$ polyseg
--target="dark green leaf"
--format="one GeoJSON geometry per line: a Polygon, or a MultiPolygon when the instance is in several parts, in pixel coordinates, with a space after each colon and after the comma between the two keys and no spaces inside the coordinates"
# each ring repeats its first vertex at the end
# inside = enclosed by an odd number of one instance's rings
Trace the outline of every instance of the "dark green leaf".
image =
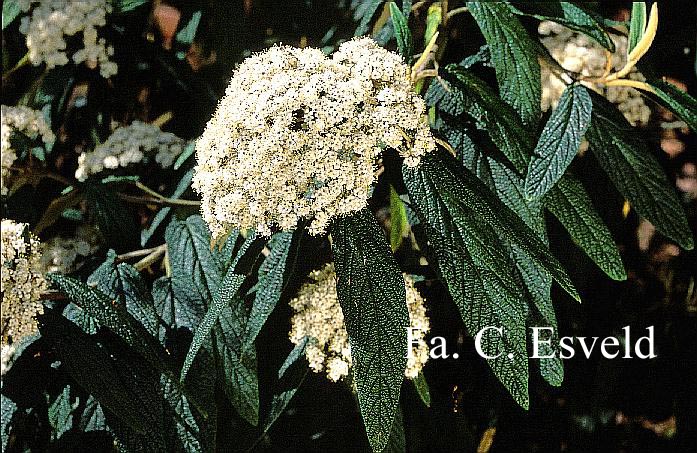
{"type": "Polygon", "coordinates": [[[369,25],[371,20],[383,2],[383,0],[366,0],[359,3],[354,12],[354,21],[360,21],[358,26],[353,36],[361,36],[367,33],[369,29],[369,25]]]}
{"type": "Polygon", "coordinates": [[[208,338],[214,325],[225,308],[232,303],[242,304],[243,302],[236,298],[238,290],[244,281],[244,276],[233,273],[232,267],[221,283],[216,294],[213,299],[208,310],[201,322],[197,327],[192,342],[181,371],[181,379],[183,381],[196,355],[203,344],[208,338]]]}
{"type": "Polygon", "coordinates": [[[394,2],[390,2],[389,5],[391,17],[393,24],[399,52],[407,63],[409,61],[413,51],[413,42],[411,32],[408,25],[408,20],[399,8],[394,2]]]}
{"type": "MultiPolygon", "coordinates": [[[[404,179],[415,209],[421,218],[436,259],[438,271],[458,307],[467,330],[472,336],[488,326],[504,326],[505,334],[501,336],[495,334],[483,336],[482,349],[489,356],[502,355],[487,361],[497,377],[521,406],[529,407],[528,384],[528,371],[525,332],[525,324],[528,314],[525,291],[515,274],[515,265],[496,231],[501,227],[491,218],[504,211],[515,217],[475,176],[469,173],[447,154],[441,153],[423,158],[418,168],[403,167],[404,179]],[[505,356],[506,352],[511,354],[511,359],[505,356]],[[495,206],[497,211],[490,211],[495,206]]],[[[514,228],[528,228],[516,217],[518,224],[514,228]]]]}
{"type": "Polygon", "coordinates": [[[19,16],[22,12],[21,5],[21,1],[4,1],[2,8],[2,31],[19,16]]]}
{"type": "Polygon", "coordinates": [[[165,235],[168,248],[168,254],[172,271],[172,280],[175,297],[180,300],[189,307],[192,319],[198,324],[206,312],[206,308],[218,291],[219,286],[225,272],[225,264],[220,253],[215,253],[211,248],[211,237],[207,226],[200,216],[191,216],[184,221],[177,219],[173,219],[168,226],[165,235]]]}
{"type": "Polygon", "coordinates": [[[191,156],[195,153],[196,146],[196,141],[190,141],[186,146],[183,151],[178,157],[173,166],[173,170],[178,170],[188,159],[191,156]]]}
{"type": "Polygon", "coordinates": [[[117,0],[113,2],[114,10],[116,13],[122,12],[127,12],[146,4],[150,3],[150,0],[117,0]]]}
{"type": "Polygon", "coordinates": [[[337,220],[331,231],[333,241],[332,246],[337,277],[337,293],[344,317],[351,347],[352,363],[360,407],[370,443],[374,451],[382,451],[387,444],[398,406],[400,390],[406,365],[405,351],[407,346],[406,329],[409,323],[403,277],[386,241],[384,233],[369,210],[365,209],[354,214],[337,220]]]}
{"type": "MultiPolygon", "coordinates": [[[[547,246],[548,242],[541,200],[527,200],[524,196],[524,181],[510,169],[492,159],[488,159],[499,198],[520,217],[531,230],[535,232],[540,240],[547,246]]],[[[556,317],[551,298],[552,277],[549,271],[534,264],[518,246],[513,245],[511,252],[523,282],[528,289],[529,295],[540,319],[538,325],[551,327],[555,333],[557,329],[556,317]]],[[[560,386],[563,379],[563,365],[561,359],[556,357],[540,359],[540,368],[543,376],[551,385],[560,386]]]]}
{"type": "Polygon", "coordinates": [[[647,11],[646,2],[633,2],[633,6],[632,8],[627,51],[627,55],[629,55],[643,36],[647,25],[647,11]]]}
{"type": "Polygon", "coordinates": [[[222,370],[226,394],[239,414],[249,423],[256,426],[259,419],[259,396],[256,353],[253,347],[243,351],[245,340],[244,335],[248,314],[242,300],[233,300],[232,304],[228,305],[221,313],[219,323],[214,330],[218,353],[222,361],[222,370]]]}
{"type": "Polygon", "coordinates": [[[72,428],[73,420],[72,412],[73,408],[70,401],[70,387],[68,384],[50,405],[48,408],[48,421],[52,428],[51,433],[53,438],[56,439],[60,438],[64,433],[72,428]]]}
{"type": "Polygon", "coordinates": [[[264,432],[265,434],[283,412],[300,386],[308,372],[309,369],[306,362],[302,360],[304,355],[307,338],[296,345],[289,354],[279,370],[278,375],[279,382],[277,383],[272,400],[270,410],[264,422],[264,432]]]}
{"type": "Polygon", "coordinates": [[[421,371],[413,381],[416,390],[423,403],[429,408],[431,404],[431,397],[429,387],[424,375],[422,371],[421,371]]]}
{"type": "Polygon", "coordinates": [[[452,116],[458,116],[465,114],[471,117],[478,129],[486,131],[491,139],[518,171],[522,175],[526,170],[535,145],[533,135],[524,127],[515,111],[508,105],[502,101],[488,85],[468,71],[456,65],[448,65],[442,73],[442,78],[434,80],[430,85],[425,97],[427,103],[452,116]]]}
{"type": "Polygon", "coordinates": [[[541,199],[562,176],[577,153],[584,135],[590,124],[592,108],[592,101],[585,87],[581,85],[572,85],[563,92],[557,107],[552,113],[544,128],[534,152],[534,156],[529,165],[525,183],[525,191],[528,198],[541,199]]]}
{"type": "Polygon", "coordinates": [[[107,429],[107,425],[104,413],[100,404],[92,395],[87,400],[79,420],[77,422],[77,426],[80,431],[88,432],[93,431],[103,431],[107,429]]]}
{"type": "Polygon", "coordinates": [[[187,24],[178,31],[175,37],[176,41],[181,44],[188,45],[192,44],[196,35],[198,28],[202,15],[202,11],[195,11],[192,15],[187,24]]]}
{"type": "Polygon", "coordinates": [[[11,427],[11,422],[14,414],[17,408],[16,404],[8,397],[4,394],[0,394],[0,419],[1,423],[0,428],[0,435],[2,451],[6,451],[7,442],[10,437],[11,427]]]}
{"type": "Polygon", "coordinates": [[[610,232],[594,208],[588,195],[580,182],[568,174],[561,179],[555,188],[546,195],[545,202],[545,207],[559,220],[569,233],[573,241],[610,277],[615,280],[625,280],[627,276],[619,253],[610,232]]]}
{"type": "Polygon", "coordinates": [[[655,95],[660,103],[664,105],[672,111],[690,127],[694,133],[697,133],[697,100],[689,94],[679,89],[672,84],[661,80],[648,80],[647,82],[654,88],[655,95]]]}
{"type": "Polygon", "coordinates": [[[87,280],[88,285],[97,289],[112,300],[118,301],[119,305],[126,308],[131,315],[143,325],[150,334],[156,337],[158,332],[159,323],[150,292],[145,282],[134,267],[126,263],[116,263],[116,255],[114,251],[110,250],[105,261],[93,272],[87,280]]]}
{"type": "Polygon", "coordinates": [[[606,32],[600,19],[586,9],[582,3],[578,2],[540,1],[535,2],[519,1],[514,1],[509,4],[514,13],[530,16],[542,20],[547,20],[559,23],[572,30],[583,33],[592,38],[604,47],[614,53],[615,48],[614,43],[606,32]]]}
{"type": "Polygon", "coordinates": [[[57,274],[48,274],[47,279],[67,296],[69,300],[82,309],[88,315],[93,318],[101,325],[109,329],[137,351],[152,364],[163,370],[167,369],[166,361],[157,341],[149,332],[128,313],[125,304],[117,299],[113,300],[98,289],[90,287],[78,280],[57,274]]]}
{"type": "Polygon", "coordinates": [[[489,46],[502,98],[513,107],[520,115],[524,124],[535,127],[541,114],[541,84],[540,69],[535,45],[525,29],[505,3],[493,2],[466,2],[470,12],[478,24],[489,46]]]}
{"type": "Polygon", "coordinates": [[[683,209],[675,191],[656,158],[648,148],[643,140],[614,105],[599,95],[593,94],[593,109],[592,122],[587,134],[593,153],[616,187],[640,215],[653,224],[659,232],[678,243],[684,249],[689,250],[693,249],[693,238],[683,209]]]}
{"type": "Polygon", "coordinates": [[[399,249],[406,234],[408,234],[409,228],[409,224],[405,207],[403,202],[395,190],[393,186],[390,186],[390,244],[393,252],[399,249]]]}
{"type": "Polygon", "coordinates": [[[293,237],[293,232],[280,232],[272,237],[268,245],[270,252],[261,265],[258,272],[258,281],[254,300],[244,336],[245,342],[244,349],[251,347],[261,329],[278,302],[284,287],[284,277],[291,244],[293,237]]]}
{"type": "Polygon", "coordinates": [[[154,423],[150,424],[151,407],[143,406],[141,399],[137,395],[137,389],[131,386],[134,382],[124,381],[122,373],[123,369],[119,370],[107,351],[84,333],[76,325],[53,313],[46,313],[40,317],[40,327],[41,333],[55,348],[62,362],[77,383],[96,398],[104,407],[113,413],[124,423],[138,433],[152,433],[158,424],[154,423]]]}
{"type": "Polygon", "coordinates": [[[383,451],[383,453],[402,453],[406,452],[406,444],[404,422],[401,408],[398,408],[393,424],[388,444],[383,451]]]}

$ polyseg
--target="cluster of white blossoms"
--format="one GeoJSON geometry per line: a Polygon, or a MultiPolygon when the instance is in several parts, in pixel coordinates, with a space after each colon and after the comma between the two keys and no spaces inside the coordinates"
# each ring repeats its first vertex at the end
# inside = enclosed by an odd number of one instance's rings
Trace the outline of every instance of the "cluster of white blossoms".
{"type": "Polygon", "coordinates": [[[6,344],[3,343],[0,347],[0,376],[4,376],[11,367],[14,359],[15,347],[14,345],[6,344]]]}
{"type": "MultiPolygon", "coordinates": [[[[589,37],[551,21],[544,21],[539,24],[538,32],[543,36],[540,40],[554,58],[564,69],[589,77],[599,77],[603,75],[606,64],[606,50],[599,44],[589,37]]],[[[640,93],[634,88],[623,86],[600,87],[595,84],[585,84],[607,98],[610,102],[614,103],[632,125],[641,126],[648,124],[651,114],[651,110],[640,93]]],[[[542,105],[543,111],[556,106],[567,84],[556,74],[549,67],[542,66],[542,105]]],[[[617,49],[612,55],[611,63],[613,70],[618,71],[625,65],[628,42],[627,37],[612,34],[611,37],[617,49]]],[[[632,80],[645,81],[643,75],[635,68],[626,77],[632,80]]]]}
{"type": "Polygon", "coordinates": [[[102,76],[107,78],[117,73],[117,64],[109,59],[113,54],[113,47],[109,46],[104,38],[98,37],[98,28],[106,25],[106,17],[112,8],[109,0],[81,0],[77,1],[59,0],[19,0],[21,10],[26,13],[31,10],[30,14],[22,18],[19,31],[26,35],[26,44],[29,51],[29,58],[32,64],[37,65],[45,63],[49,69],[69,63],[66,38],[82,33],[82,47],[72,54],[72,59],[77,65],[84,62],[91,68],[99,67],[102,76]]]}
{"type": "MultiPolygon", "coordinates": [[[[290,306],[295,310],[291,322],[290,341],[298,345],[306,336],[308,340],[305,350],[305,354],[311,369],[317,373],[325,371],[329,380],[337,381],[349,374],[351,363],[351,353],[349,340],[337,294],[335,269],[333,264],[328,264],[323,269],[312,272],[309,277],[313,281],[302,286],[297,297],[290,301],[290,306]]],[[[404,274],[407,306],[414,340],[419,343],[412,346],[412,354],[407,361],[405,376],[412,379],[418,375],[429,357],[429,350],[424,338],[430,328],[429,320],[427,316],[424,300],[415,287],[412,279],[404,274]]]]}
{"type": "Polygon", "coordinates": [[[1,222],[2,266],[0,290],[2,299],[1,304],[2,344],[17,344],[26,336],[34,334],[37,330],[37,325],[34,317],[42,312],[42,304],[39,296],[49,287],[41,270],[41,253],[39,241],[28,232],[26,224],[18,223],[4,218],[1,222]]]}
{"type": "Polygon", "coordinates": [[[78,157],[78,167],[74,176],[81,181],[86,180],[89,176],[97,174],[107,169],[111,170],[143,162],[147,163],[152,159],[163,169],[171,167],[186,145],[184,140],[171,133],[162,131],[155,125],[136,120],[128,126],[117,128],[108,138],[105,142],[95,147],[94,151],[84,152],[78,157]]]}
{"type": "Polygon", "coordinates": [[[68,274],[73,272],[78,269],[81,260],[95,253],[99,248],[101,240],[97,230],[89,225],[82,225],[77,228],[74,236],[70,237],[55,236],[43,244],[41,259],[41,269],[46,273],[53,273],[68,274]]]}
{"type": "Polygon", "coordinates": [[[423,155],[436,148],[424,113],[426,104],[413,90],[409,76],[409,69],[398,55],[382,48],[369,38],[359,38],[342,44],[331,59],[315,48],[274,47],[246,59],[235,72],[225,95],[196,145],[197,163],[193,186],[202,196],[202,214],[215,238],[223,236],[232,228],[255,228],[260,235],[270,235],[274,226],[286,231],[295,228],[299,219],[313,219],[308,228],[311,234],[324,234],[333,218],[360,210],[367,204],[381,152],[386,147],[399,150],[407,165],[416,166],[423,155]]]}
{"type": "Polygon", "coordinates": [[[46,145],[53,143],[55,139],[54,135],[42,112],[38,110],[34,110],[26,106],[13,106],[1,105],[1,126],[0,130],[1,140],[0,146],[1,156],[1,170],[0,183],[2,195],[7,195],[8,190],[7,183],[7,178],[10,176],[9,169],[17,158],[16,151],[12,148],[11,139],[13,133],[17,133],[22,134],[32,140],[39,138],[46,145]]]}

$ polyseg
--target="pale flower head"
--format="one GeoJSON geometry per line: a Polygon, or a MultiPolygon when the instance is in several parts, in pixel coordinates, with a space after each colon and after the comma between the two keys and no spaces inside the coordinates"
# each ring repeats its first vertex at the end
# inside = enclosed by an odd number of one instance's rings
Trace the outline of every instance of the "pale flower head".
{"type": "Polygon", "coordinates": [[[55,140],[55,136],[41,111],[32,109],[26,106],[13,106],[1,105],[1,125],[0,129],[1,141],[0,149],[1,159],[1,191],[2,195],[8,195],[8,179],[11,175],[10,168],[17,158],[17,151],[12,148],[11,138],[13,134],[21,134],[32,140],[41,140],[45,146],[52,144],[55,140]]]}
{"type": "Polygon", "coordinates": [[[72,54],[72,60],[77,64],[85,62],[92,69],[99,67],[101,75],[106,78],[116,74],[118,66],[108,58],[113,54],[113,49],[107,45],[105,38],[99,38],[97,28],[106,26],[106,17],[112,8],[109,0],[81,0],[77,1],[59,0],[22,0],[20,7],[24,13],[31,13],[21,19],[20,32],[26,35],[26,44],[29,51],[29,60],[36,66],[45,63],[48,69],[67,64],[69,60],[66,38],[82,32],[82,47],[72,54]]]}
{"type": "Polygon", "coordinates": [[[2,330],[2,344],[13,344],[18,343],[24,338],[37,332],[37,325],[34,317],[44,311],[40,298],[41,293],[47,289],[48,285],[41,271],[41,255],[40,244],[37,238],[27,231],[27,225],[4,218],[1,223],[2,255],[2,269],[0,282],[2,330]]]}
{"type": "Polygon", "coordinates": [[[147,161],[154,161],[163,169],[170,168],[184,149],[185,141],[171,133],[162,131],[156,125],[135,120],[130,125],[117,128],[107,139],[104,143],[97,145],[93,151],[83,152],[78,158],[78,167],[74,176],[82,182],[92,175],[98,174],[105,170],[112,170],[126,167],[147,161]]]}
{"type": "MultiPolygon", "coordinates": [[[[553,58],[565,69],[589,77],[599,77],[603,75],[606,64],[606,50],[599,44],[586,35],[576,32],[552,21],[542,21],[537,30],[542,37],[541,41],[553,58]]],[[[650,119],[651,110],[639,92],[634,88],[623,86],[613,86],[607,87],[581,82],[585,85],[604,96],[618,108],[632,125],[647,125],[650,119]]],[[[542,80],[542,109],[547,110],[555,107],[567,85],[558,75],[544,64],[541,71],[542,80]]],[[[613,71],[618,71],[625,65],[627,52],[628,40],[626,36],[612,34],[610,36],[617,50],[611,55],[611,64],[613,71]]],[[[632,80],[645,81],[644,76],[634,67],[627,77],[632,80]]]]}
{"type": "MultiPolygon", "coordinates": [[[[336,276],[333,264],[328,264],[323,269],[312,272],[309,277],[312,281],[302,286],[297,297],[289,302],[294,311],[291,323],[290,340],[297,345],[307,338],[305,353],[310,368],[315,372],[325,372],[329,380],[337,381],[348,375],[352,364],[350,343],[336,289],[336,276]]],[[[404,278],[406,293],[406,300],[413,338],[416,344],[412,346],[411,356],[407,360],[405,376],[411,379],[416,378],[429,357],[429,349],[424,339],[430,328],[429,320],[426,314],[425,301],[416,288],[412,279],[405,273],[404,278]]]]}
{"type": "Polygon", "coordinates": [[[311,234],[323,234],[335,218],[355,212],[366,206],[383,147],[398,149],[408,165],[418,165],[420,157],[435,148],[425,115],[425,102],[413,91],[408,75],[408,69],[399,56],[380,47],[372,39],[360,38],[343,44],[331,59],[314,48],[274,47],[246,59],[235,72],[225,95],[196,145],[197,165],[192,187],[202,195],[202,214],[215,239],[235,228],[255,228],[258,234],[269,235],[274,228],[293,230],[300,219],[312,220],[308,228],[311,234]]]}

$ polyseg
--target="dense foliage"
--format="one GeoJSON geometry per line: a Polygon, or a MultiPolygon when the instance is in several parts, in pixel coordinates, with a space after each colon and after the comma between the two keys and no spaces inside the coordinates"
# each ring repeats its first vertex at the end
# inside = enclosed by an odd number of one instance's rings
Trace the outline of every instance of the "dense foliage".
{"type": "MultiPolygon", "coordinates": [[[[289,449],[273,432],[320,421],[292,407],[304,385],[341,387],[342,397],[320,393],[315,404],[351,406],[350,433],[316,433],[324,450],[414,451],[425,448],[412,413],[469,404],[445,376],[453,367],[482,376],[468,392],[495,396],[476,429],[460,425],[445,437],[454,450],[473,445],[488,452],[500,404],[513,401],[524,410],[535,409],[535,387],[560,387],[568,376],[556,340],[542,345],[545,358],[530,360],[529,328],[549,326],[559,339],[558,311],[593,296],[574,267],[593,263],[605,282],[632,279],[616,241],[619,222],[644,222],[675,256],[693,249],[694,240],[685,207],[694,216],[695,202],[687,190],[678,192],[656,143],[665,124],[656,119],[661,111],[683,135],[697,133],[697,99],[657,75],[647,61],[657,36],[660,5],[635,2],[626,20],[610,20],[597,6],[574,2],[389,2],[366,0],[328,6],[308,2],[264,12],[280,31],[270,28],[255,41],[250,22],[232,31],[243,14],[253,18],[254,0],[227,7],[214,2],[8,0],[3,3],[2,219],[3,262],[2,315],[2,451],[95,449],[127,451],[240,451],[289,449]],[[463,359],[445,366],[426,356],[427,330],[448,337],[463,359]],[[277,42],[293,40],[298,30],[283,30],[284,16],[301,11],[301,50],[278,46],[249,57],[277,42]],[[482,350],[490,359],[475,358],[471,337],[487,326],[503,326],[505,335],[484,338],[482,350]],[[408,327],[421,327],[413,359],[406,358],[408,327]]],[[[681,298],[694,298],[694,275],[674,277],[681,298]]],[[[297,449],[321,447],[303,438],[297,449]]]]}

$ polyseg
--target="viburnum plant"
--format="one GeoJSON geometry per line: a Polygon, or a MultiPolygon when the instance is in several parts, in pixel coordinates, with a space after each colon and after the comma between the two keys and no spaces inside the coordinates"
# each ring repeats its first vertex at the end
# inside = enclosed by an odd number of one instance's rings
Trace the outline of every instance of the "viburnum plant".
{"type": "Polygon", "coordinates": [[[144,0],[67,2],[41,0],[3,2],[3,40],[21,48],[2,81],[10,81],[32,64],[37,77],[2,113],[2,375],[2,447],[30,447],[38,431],[49,432],[47,443],[65,446],[102,434],[123,451],[206,451],[254,448],[286,408],[310,369],[353,391],[373,451],[405,449],[399,396],[406,378],[428,405],[431,397],[422,369],[428,360],[429,300],[421,292],[427,285],[443,285],[471,337],[487,326],[503,326],[505,335],[485,337],[481,345],[491,371],[520,406],[529,408],[528,383],[532,372],[557,387],[565,373],[553,341],[542,345],[543,359],[529,361],[526,332],[530,326],[557,328],[551,292],[554,282],[569,295],[563,303],[582,300],[564,268],[548,248],[545,211],[557,218],[575,243],[610,279],[623,280],[627,274],[610,232],[576,175],[575,160],[595,159],[630,208],[683,249],[693,249],[693,239],[680,200],[638,129],[648,124],[653,101],[667,108],[697,132],[697,100],[644,70],[641,64],[656,35],[660,6],[636,3],[628,23],[608,21],[578,2],[466,2],[448,10],[446,2],[430,4],[423,27],[410,27],[413,2],[355,1],[356,37],[325,50],[277,45],[250,55],[237,67],[200,136],[184,138],[162,130],[174,116],[169,111],[148,122],[148,114],[120,114],[108,102],[143,65],[165,79],[190,60],[202,11],[180,19],[176,34],[158,28],[169,49],[160,55],[145,46],[146,63],[129,54],[154,40],[152,31],[126,37],[130,14],[152,7],[144,0]],[[457,63],[442,61],[456,15],[470,15],[480,30],[481,50],[457,63]],[[223,429],[228,416],[255,427],[256,442],[234,445],[223,429]],[[292,351],[274,369],[256,348],[261,334],[292,351]],[[265,331],[267,320],[285,303],[288,331],[265,331]],[[23,380],[38,360],[55,381],[23,380]],[[40,192],[40,212],[23,212],[28,194],[40,192]],[[273,376],[272,388],[260,388],[260,375],[273,376]]]}

